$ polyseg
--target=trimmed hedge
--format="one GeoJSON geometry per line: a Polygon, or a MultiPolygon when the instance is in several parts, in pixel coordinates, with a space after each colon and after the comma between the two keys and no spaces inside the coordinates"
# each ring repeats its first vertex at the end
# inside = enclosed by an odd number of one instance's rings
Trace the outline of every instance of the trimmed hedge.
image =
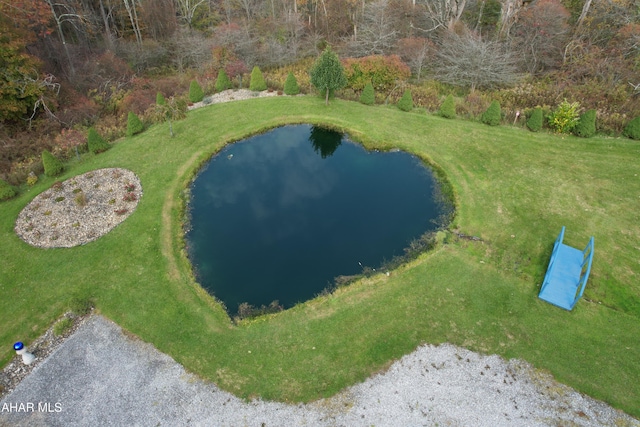
{"type": "Polygon", "coordinates": [[[578,122],[574,130],[575,135],[586,138],[594,136],[596,132],[596,110],[591,109],[579,116],[578,122]]]}
{"type": "Polygon", "coordinates": [[[453,95],[449,94],[445,99],[440,107],[438,114],[445,118],[452,119],[456,117],[455,104],[454,100],[453,95]]]}
{"type": "Polygon", "coordinates": [[[254,66],[251,73],[250,82],[250,91],[263,91],[267,89],[267,86],[262,73],[258,66],[254,66]]]}
{"type": "Polygon", "coordinates": [[[501,121],[501,111],[499,102],[494,100],[490,105],[486,111],[482,114],[481,118],[481,122],[488,125],[493,126],[499,125],[501,121]]]}
{"type": "Polygon", "coordinates": [[[200,85],[196,80],[192,80],[190,84],[189,93],[189,100],[193,103],[199,102],[203,100],[204,96],[204,93],[201,86],[200,85]]]}
{"type": "Polygon", "coordinates": [[[62,162],[50,153],[50,152],[46,150],[42,152],[42,160],[44,168],[44,172],[47,176],[51,177],[59,175],[64,169],[62,162]]]}
{"type": "Polygon", "coordinates": [[[220,69],[218,73],[217,80],[216,78],[215,88],[217,92],[221,92],[225,90],[233,88],[232,87],[232,83],[224,69],[220,69]]]}
{"type": "Polygon", "coordinates": [[[110,146],[104,138],[102,138],[94,128],[90,128],[88,131],[87,143],[89,151],[95,154],[109,150],[110,146]]]}
{"type": "Polygon", "coordinates": [[[4,180],[0,180],[0,201],[2,201],[7,200],[12,198],[17,194],[14,188],[4,180]]]}
{"type": "Polygon", "coordinates": [[[640,115],[629,122],[624,129],[623,134],[623,135],[635,140],[640,140],[640,115]]]}
{"type": "Polygon", "coordinates": [[[367,83],[362,92],[359,101],[363,104],[367,105],[371,105],[375,104],[375,94],[373,86],[371,83],[367,83]]]}
{"type": "Polygon", "coordinates": [[[287,95],[295,95],[299,94],[300,90],[295,75],[291,72],[289,72],[284,85],[284,93],[287,95]]]}
{"type": "Polygon", "coordinates": [[[130,111],[128,114],[126,135],[129,137],[141,132],[142,132],[144,127],[142,122],[136,114],[130,111]]]}
{"type": "Polygon", "coordinates": [[[414,105],[410,89],[407,89],[404,93],[401,99],[398,101],[397,106],[400,110],[407,112],[412,110],[414,106],[414,105]]]}
{"type": "Polygon", "coordinates": [[[537,132],[541,130],[543,126],[543,112],[541,107],[536,107],[532,112],[526,123],[527,128],[533,132],[537,132]]]}

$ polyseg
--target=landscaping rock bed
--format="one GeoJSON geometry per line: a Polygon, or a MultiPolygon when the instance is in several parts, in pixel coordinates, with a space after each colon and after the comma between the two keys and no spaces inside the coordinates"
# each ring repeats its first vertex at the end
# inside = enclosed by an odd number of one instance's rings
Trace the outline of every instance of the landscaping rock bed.
{"type": "Polygon", "coordinates": [[[16,222],[15,230],[19,237],[30,245],[43,248],[66,248],[86,244],[104,235],[126,219],[136,208],[142,194],[140,179],[131,171],[119,168],[107,168],[93,171],[71,178],[63,182],[56,182],[47,190],[38,195],[21,211],[16,222]]]}

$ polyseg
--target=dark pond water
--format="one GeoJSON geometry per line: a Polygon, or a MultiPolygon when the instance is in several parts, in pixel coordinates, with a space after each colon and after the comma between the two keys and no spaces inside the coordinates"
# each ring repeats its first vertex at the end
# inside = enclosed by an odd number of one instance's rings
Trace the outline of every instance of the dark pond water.
{"type": "Polygon", "coordinates": [[[419,159],[404,152],[370,152],[336,132],[308,125],[298,125],[279,128],[228,146],[213,158],[196,178],[191,188],[190,227],[186,237],[190,257],[201,285],[225,304],[233,316],[243,301],[257,307],[277,300],[286,308],[314,297],[334,281],[335,276],[360,274],[364,266],[376,268],[384,261],[402,254],[411,241],[436,228],[434,221],[442,214],[443,207],[434,200],[435,181],[430,170],[424,167],[419,159]]]}

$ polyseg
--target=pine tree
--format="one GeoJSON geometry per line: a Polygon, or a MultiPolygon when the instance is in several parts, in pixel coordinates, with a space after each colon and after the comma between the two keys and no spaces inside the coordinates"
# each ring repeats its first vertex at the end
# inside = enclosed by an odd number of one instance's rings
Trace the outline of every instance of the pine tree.
{"type": "Polygon", "coordinates": [[[50,177],[59,175],[64,169],[62,162],[50,153],[50,152],[46,150],[42,152],[42,159],[45,175],[50,176],[50,177]]]}
{"type": "Polygon", "coordinates": [[[196,80],[192,80],[190,84],[189,93],[189,100],[194,103],[202,101],[204,97],[204,93],[201,86],[200,85],[196,80]]]}
{"type": "Polygon", "coordinates": [[[134,135],[143,131],[143,124],[135,113],[129,111],[128,115],[126,135],[130,137],[134,135]]]}
{"type": "Polygon", "coordinates": [[[542,108],[538,107],[534,109],[526,123],[526,125],[531,131],[536,132],[541,131],[543,124],[543,115],[542,108]]]}
{"type": "Polygon", "coordinates": [[[164,105],[166,104],[166,100],[164,96],[161,92],[157,92],[156,99],[156,104],[159,105],[164,105]]]}
{"type": "Polygon", "coordinates": [[[640,140],[640,116],[637,117],[630,121],[624,129],[623,134],[629,138],[636,140],[640,140]]]}
{"type": "Polygon", "coordinates": [[[499,102],[494,100],[490,105],[488,109],[482,114],[481,119],[482,123],[493,126],[499,125],[501,121],[501,111],[499,102]]]}
{"type": "Polygon", "coordinates": [[[87,143],[89,151],[95,154],[109,150],[110,146],[98,133],[93,127],[88,130],[87,143]]]}
{"type": "Polygon", "coordinates": [[[596,132],[596,110],[591,109],[579,116],[578,122],[574,130],[575,135],[582,137],[588,138],[594,136],[596,132]]]}
{"type": "Polygon", "coordinates": [[[250,91],[263,91],[267,89],[267,86],[262,73],[258,66],[254,66],[251,73],[250,82],[250,91]]]}
{"type": "Polygon", "coordinates": [[[369,81],[365,86],[361,94],[360,98],[360,102],[363,104],[367,105],[371,105],[375,104],[375,94],[373,86],[369,81]]]}
{"type": "Polygon", "coordinates": [[[398,101],[397,106],[400,110],[407,112],[412,110],[414,106],[412,97],[410,89],[406,89],[401,99],[398,101]]]}
{"type": "Polygon", "coordinates": [[[296,79],[293,73],[291,72],[290,71],[285,82],[284,87],[284,93],[287,95],[296,95],[300,92],[298,84],[296,79]]]}
{"type": "Polygon", "coordinates": [[[328,105],[328,101],[330,94],[334,91],[342,88],[347,85],[347,81],[343,67],[337,55],[333,52],[331,48],[327,47],[315,62],[310,72],[311,82],[316,88],[320,92],[325,94],[325,104],[328,105]]]}
{"type": "Polygon", "coordinates": [[[218,73],[217,79],[215,85],[216,91],[219,92],[232,88],[232,83],[224,69],[220,69],[218,73]]]}
{"type": "Polygon", "coordinates": [[[456,118],[455,103],[453,96],[451,94],[446,97],[441,106],[438,112],[440,116],[451,119],[456,118]]]}

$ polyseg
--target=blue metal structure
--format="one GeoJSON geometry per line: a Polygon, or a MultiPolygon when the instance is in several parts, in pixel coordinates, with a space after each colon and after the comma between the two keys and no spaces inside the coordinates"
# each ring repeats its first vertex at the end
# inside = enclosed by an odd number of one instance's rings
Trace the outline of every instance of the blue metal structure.
{"type": "Polygon", "coordinates": [[[589,242],[583,251],[573,248],[562,243],[565,231],[564,225],[559,235],[555,242],[548,268],[539,294],[539,298],[566,310],[571,310],[582,296],[590,273],[594,250],[594,237],[590,238],[589,242]]]}

